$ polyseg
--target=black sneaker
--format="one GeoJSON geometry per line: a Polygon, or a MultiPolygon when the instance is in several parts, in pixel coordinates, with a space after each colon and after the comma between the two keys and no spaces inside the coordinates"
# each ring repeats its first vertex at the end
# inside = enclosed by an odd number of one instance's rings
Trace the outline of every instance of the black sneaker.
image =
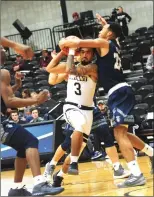
{"type": "Polygon", "coordinates": [[[27,190],[24,185],[22,188],[18,189],[19,188],[13,189],[11,188],[8,193],[8,196],[32,196],[32,194],[28,191],[27,190]]]}
{"type": "Polygon", "coordinates": [[[79,174],[78,167],[78,163],[76,162],[72,162],[70,165],[68,170],[68,174],[73,175],[78,175],[79,174]]]}
{"type": "Polygon", "coordinates": [[[53,175],[53,182],[52,186],[55,187],[61,187],[61,184],[64,178],[56,175],[60,172],[59,171],[53,175]]]}
{"type": "Polygon", "coordinates": [[[121,183],[117,184],[117,187],[120,188],[124,188],[138,186],[144,185],[146,182],[145,178],[144,178],[143,174],[142,174],[138,176],[134,176],[132,173],[128,178],[128,179],[121,183]]]}
{"type": "Polygon", "coordinates": [[[154,174],[154,156],[152,157],[148,157],[150,158],[151,166],[151,174],[154,174]]]}
{"type": "Polygon", "coordinates": [[[44,183],[36,184],[38,185],[34,186],[32,193],[32,195],[37,196],[51,195],[55,195],[60,193],[65,190],[63,189],[65,188],[59,187],[53,187],[50,183],[46,182],[42,182],[44,183]]]}

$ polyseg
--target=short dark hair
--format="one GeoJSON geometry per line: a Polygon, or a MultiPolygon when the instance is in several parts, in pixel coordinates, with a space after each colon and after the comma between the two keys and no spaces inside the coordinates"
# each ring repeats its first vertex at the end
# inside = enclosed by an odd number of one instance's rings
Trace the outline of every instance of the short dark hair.
{"type": "Polygon", "coordinates": [[[120,37],[122,33],[122,31],[121,26],[117,23],[108,23],[110,24],[109,29],[111,31],[114,33],[116,38],[120,37]]]}
{"type": "Polygon", "coordinates": [[[31,97],[30,92],[30,90],[28,89],[23,89],[22,92],[23,93],[27,94],[30,98],[31,97]]]}
{"type": "Polygon", "coordinates": [[[17,110],[12,110],[10,113],[11,116],[12,114],[13,113],[17,113],[19,116],[19,111],[17,110]]]}
{"type": "Polygon", "coordinates": [[[30,110],[31,114],[34,110],[37,110],[38,112],[39,114],[39,112],[38,108],[34,107],[30,108],[30,110]]]}

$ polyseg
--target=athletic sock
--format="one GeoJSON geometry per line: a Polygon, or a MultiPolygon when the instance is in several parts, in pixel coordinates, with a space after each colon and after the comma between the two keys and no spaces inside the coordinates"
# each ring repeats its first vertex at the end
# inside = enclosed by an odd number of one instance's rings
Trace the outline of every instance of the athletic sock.
{"type": "Polygon", "coordinates": [[[147,144],[145,144],[145,146],[141,151],[145,153],[146,154],[151,157],[154,156],[154,149],[150,146],[147,144]]]}
{"type": "Polygon", "coordinates": [[[14,182],[12,187],[10,188],[15,189],[19,189],[23,187],[23,186],[22,182],[16,182],[18,183],[14,182]]]}
{"type": "Polygon", "coordinates": [[[57,161],[51,160],[50,163],[50,165],[52,165],[56,166],[57,165],[57,161]]]}
{"type": "Polygon", "coordinates": [[[119,169],[120,163],[121,162],[116,162],[112,164],[115,171],[117,171],[119,169]]]}
{"type": "Polygon", "coordinates": [[[38,176],[33,177],[34,181],[34,186],[40,183],[45,182],[46,182],[46,181],[42,175],[38,175],[38,176]]]}
{"type": "Polygon", "coordinates": [[[65,173],[62,171],[62,169],[58,172],[57,176],[63,177],[65,173]]]}
{"type": "Polygon", "coordinates": [[[135,160],[133,161],[132,161],[128,163],[127,164],[129,169],[132,175],[133,174],[134,176],[138,176],[141,175],[141,172],[138,164],[136,160],[135,160]]]}
{"type": "Polygon", "coordinates": [[[70,156],[71,160],[71,163],[76,162],[77,164],[79,156],[70,156]]]}

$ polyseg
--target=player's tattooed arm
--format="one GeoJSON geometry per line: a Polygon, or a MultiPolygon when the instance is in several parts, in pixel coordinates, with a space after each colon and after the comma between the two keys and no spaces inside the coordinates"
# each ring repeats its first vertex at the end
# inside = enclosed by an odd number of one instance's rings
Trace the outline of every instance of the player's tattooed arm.
{"type": "Polygon", "coordinates": [[[67,64],[66,69],[66,73],[71,74],[77,75],[78,74],[74,63],[74,54],[69,54],[67,58],[67,64]]]}
{"type": "Polygon", "coordinates": [[[97,81],[97,65],[95,64],[90,64],[86,66],[79,65],[81,66],[75,67],[75,66],[71,69],[69,70],[69,74],[78,75],[82,75],[80,76],[86,75],[93,76],[97,81]]]}

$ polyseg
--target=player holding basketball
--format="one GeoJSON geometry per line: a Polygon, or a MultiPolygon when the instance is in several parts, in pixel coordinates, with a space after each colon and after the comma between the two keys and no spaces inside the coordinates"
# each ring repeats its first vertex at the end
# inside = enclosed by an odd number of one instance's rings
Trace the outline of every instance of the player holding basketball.
{"type": "Polygon", "coordinates": [[[97,61],[98,69],[98,77],[99,85],[104,88],[105,92],[108,93],[108,105],[113,115],[112,118],[113,119],[114,133],[116,139],[120,147],[122,153],[126,160],[131,173],[130,177],[124,182],[117,185],[119,187],[128,187],[140,185],[144,185],[146,181],[142,173],[141,172],[137,162],[135,159],[133,148],[134,147],[144,152],[151,157],[151,161],[153,158],[153,149],[142,141],[136,136],[132,134],[127,133],[128,126],[131,122],[130,121],[134,122],[132,114],[130,115],[135,103],[134,95],[132,89],[125,81],[124,76],[121,70],[121,60],[119,55],[120,51],[119,44],[118,46],[116,39],[121,35],[121,29],[119,25],[115,23],[110,24],[105,24],[102,30],[99,34],[99,38],[92,40],[91,39],[87,40],[73,40],[75,39],[65,40],[66,39],[61,40],[59,44],[61,49],[65,47],[73,48],[82,47],[91,47],[96,48],[97,61]]]}
{"type": "Polygon", "coordinates": [[[97,80],[97,65],[92,63],[94,52],[92,48],[81,48],[80,51],[81,62],[76,66],[72,66],[72,62],[74,59],[74,55],[75,51],[73,50],[69,51],[68,59],[67,63],[59,63],[63,55],[63,50],[54,58],[52,60],[49,64],[46,69],[49,72],[58,74],[61,73],[65,73],[68,75],[67,90],[67,96],[65,104],[63,109],[65,118],[68,123],[75,129],[72,135],[71,146],[71,158],[70,171],[74,174],[78,174],[78,168],[77,163],[81,149],[81,152],[85,146],[90,132],[93,119],[93,110],[94,106],[93,99],[95,92],[97,80]]]}

